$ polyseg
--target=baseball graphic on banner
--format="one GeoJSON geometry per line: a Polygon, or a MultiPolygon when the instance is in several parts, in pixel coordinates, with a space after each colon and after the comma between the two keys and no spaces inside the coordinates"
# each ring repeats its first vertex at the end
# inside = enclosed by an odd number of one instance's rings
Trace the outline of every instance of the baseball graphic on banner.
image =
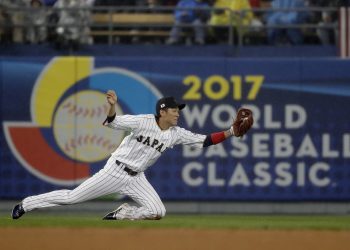
{"type": "MultiPolygon", "coordinates": [[[[104,93],[92,90],[84,90],[71,95],[60,103],[55,113],[53,123],[53,129],[56,142],[64,154],[74,160],[85,162],[97,162],[103,160],[112,152],[119,146],[114,142],[120,142],[124,133],[117,133],[103,126],[102,123],[109,109],[109,105],[106,103],[104,93]]],[[[118,115],[123,113],[119,105],[116,105],[118,115]]]]}

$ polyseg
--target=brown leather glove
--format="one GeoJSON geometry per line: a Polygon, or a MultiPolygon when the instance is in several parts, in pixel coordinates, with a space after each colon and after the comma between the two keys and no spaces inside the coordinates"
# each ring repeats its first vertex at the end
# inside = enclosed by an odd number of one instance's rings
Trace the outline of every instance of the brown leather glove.
{"type": "Polygon", "coordinates": [[[233,122],[232,128],[233,130],[234,136],[239,137],[241,137],[247,133],[248,131],[252,126],[254,122],[252,111],[249,109],[244,108],[240,108],[237,113],[236,117],[233,122]]]}

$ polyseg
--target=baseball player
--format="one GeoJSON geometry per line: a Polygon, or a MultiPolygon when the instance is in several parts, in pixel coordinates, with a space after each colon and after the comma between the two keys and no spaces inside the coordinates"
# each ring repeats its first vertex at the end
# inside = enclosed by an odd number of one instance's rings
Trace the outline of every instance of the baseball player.
{"type": "Polygon", "coordinates": [[[115,105],[117,101],[117,96],[113,90],[109,90],[106,95],[110,108],[108,115],[103,124],[113,129],[128,131],[129,135],[125,137],[120,145],[111,155],[103,169],[72,190],[60,190],[28,197],[14,207],[12,211],[12,218],[17,219],[27,212],[40,208],[74,204],[97,198],[108,194],[117,193],[131,197],[139,206],[132,206],[126,203],[105,215],[102,219],[109,220],[124,220],[160,219],[165,216],[166,210],[158,194],[147,180],[144,173],[165,151],[178,144],[193,145],[199,147],[206,147],[219,143],[232,136],[241,136],[249,130],[253,122],[251,111],[246,109],[238,114],[234,124],[228,130],[207,135],[196,134],[177,126],[180,112],[186,105],[177,103],[173,97],[164,97],[157,101],[156,108],[156,115],[151,114],[133,115],[116,115],[115,105]],[[240,122],[236,123],[239,118],[240,122]]]}

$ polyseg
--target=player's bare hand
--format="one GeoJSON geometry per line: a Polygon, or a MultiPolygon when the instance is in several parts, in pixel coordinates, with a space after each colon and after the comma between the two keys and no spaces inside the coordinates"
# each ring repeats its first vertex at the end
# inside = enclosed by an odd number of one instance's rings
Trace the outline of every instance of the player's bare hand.
{"type": "Polygon", "coordinates": [[[114,90],[108,90],[106,94],[107,100],[110,105],[115,105],[117,102],[117,96],[114,90]]]}

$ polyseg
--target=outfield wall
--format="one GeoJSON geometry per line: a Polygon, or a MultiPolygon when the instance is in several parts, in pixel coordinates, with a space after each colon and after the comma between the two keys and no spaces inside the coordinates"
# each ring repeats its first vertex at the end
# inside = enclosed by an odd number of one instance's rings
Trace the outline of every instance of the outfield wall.
{"type": "MultiPolygon", "coordinates": [[[[122,114],[154,113],[155,100],[164,95],[173,95],[180,101],[188,104],[181,117],[180,125],[196,132],[206,134],[228,128],[237,109],[242,105],[253,109],[256,122],[250,134],[242,139],[234,138],[222,144],[201,150],[180,146],[168,150],[164,144],[160,149],[163,155],[157,163],[147,171],[147,177],[164,200],[169,201],[350,201],[350,125],[348,116],[350,104],[350,61],[326,58],[260,59],[241,59],[216,57],[149,57],[116,58],[105,57],[1,57],[0,62],[1,117],[2,128],[1,132],[0,199],[20,199],[26,196],[63,188],[73,188],[101,168],[111,152],[116,148],[125,134],[102,128],[101,123],[104,119],[107,109],[103,93],[109,89],[115,89],[119,96],[118,112],[122,114]]],[[[149,143],[152,151],[152,141],[157,138],[150,138],[141,143],[149,143]]]]}

